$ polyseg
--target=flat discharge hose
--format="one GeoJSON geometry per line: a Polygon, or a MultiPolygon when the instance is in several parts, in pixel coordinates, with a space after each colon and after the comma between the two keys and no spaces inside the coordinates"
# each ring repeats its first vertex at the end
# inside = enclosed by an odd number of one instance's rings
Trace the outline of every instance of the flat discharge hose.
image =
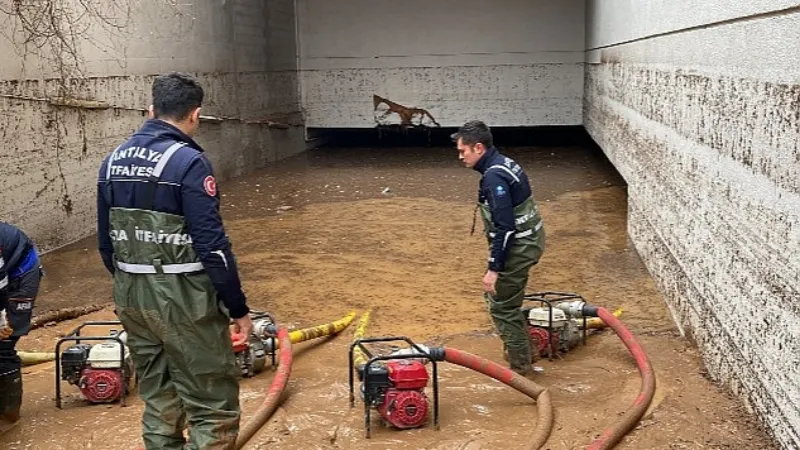
{"type": "Polygon", "coordinates": [[[461,350],[445,347],[430,349],[431,356],[435,359],[442,360],[474,370],[499,381],[515,389],[536,401],[538,410],[537,424],[533,434],[525,448],[529,450],[538,450],[543,447],[549,438],[553,423],[553,410],[549,391],[545,388],[526,378],[514,372],[491,361],[461,350]]]}
{"type": "Polygon", "coordinates": [[[644,414],[652,401],[655,390],[655,377],[647,356],[640,344],[627,327],[605,308],[597,307],[597,316],[608,326],[613,329],[627,347],[634,358],[642,378],[641,390],[633,404],[616,424],[604,430],[602,434],[590,444],[587,450],[607,450],[613,448],[629,431],[633,429],[644,414]]]}
{"type": "Polygon", "coordinates": [[[290,377],[293,359],[292,354],[292,344],[287,328],[281,327],[278,331],[277,335],[280,347],[279,365],[275,376],[267,393],[263,403],[256,411],[252,417],[241,427],[235,446],[236,450],[241,449],[257,432],[269,419],[278,407],[290,377]]]}
{"type": "Polygon", "coordinates": [[[23,366],[29,366],[43,363],[55,360],[55,353],[45,352],[32,352],[18,351],[17,354],[22,362],[23,366]]]}
{"type": "MultiPolygon", "coordinates": [[[[356,313],[357,312],[353,311],[346,316],[340,319],[330,323],[304,329],[291,331],[289,337],[292,344],[296,344],[321,337],[337,334],[349,326],[355,317],[356,313]]],[[[280,348],[280,344],[278,342],[278,348],[280,348]]]]}
{"type": "MultiPolygon", "coordinates": [[[[598,317],[593,317],[591,318],[587,318],[586,323],[587,321],[586,328],[589,329],[602,329],[607,327],[606,323],[602,319],[598,317]]],[[[622,315],[623,311],[622,307],[614,311],[613,315],[618,318],[622,315]]],[[[578,324],[581,325],[581,321],[578,321],[578,324]]]]}
{"type": "MultiPolygon", "coordinates": [[[[363,313],[355,330],[354,329],[353,342],[364,338],[371,313],[371,310],[368,310],[364,313],[363,313]]],[[[366,364],[369,358],[366,355],[359,347],[355,347],[354,350],[353,359],[354,367],[357,368],[366,364]]]]}

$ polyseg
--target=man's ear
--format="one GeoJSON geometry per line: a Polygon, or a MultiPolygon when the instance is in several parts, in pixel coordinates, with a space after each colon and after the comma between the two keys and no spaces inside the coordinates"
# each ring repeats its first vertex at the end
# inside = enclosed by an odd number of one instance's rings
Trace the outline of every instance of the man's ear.
{"type": "Polygon", "coordinates": [[[487,149],[483,143],[476,143],[474,147],[476,153],[482,154],[486,152],[487,149]]]}
{"type": "Polygon", "coordinates": [[[148,109],[148,118],[150,119],[155,119],[154,106],[151,104],[148,109]]]}
{"type": "Polygon", "coordinates": [[[199,123],[200,119],[199,120],[200,112],[201,108],[199,107],[193,110],[190,116],[193,123],[199,123]]]}

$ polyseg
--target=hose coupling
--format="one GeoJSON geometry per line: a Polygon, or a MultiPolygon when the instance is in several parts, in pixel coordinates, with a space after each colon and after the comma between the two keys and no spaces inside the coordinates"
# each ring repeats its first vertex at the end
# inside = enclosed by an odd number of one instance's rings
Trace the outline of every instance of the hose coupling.
{"type": "Polygon", "coordinates": [[[580,300],[558,303],[555,307],[562,310],[568,315],[574,318],[593,317],[598,317],[598,307],[596,306],[590,305],[585,302],[580,300]]]}
{"type": "Polygon", "coordinates": [[[432,348],[428,348],[428,353],[434,361],[440,362],[445,360],[445,348],[443,347],[430,347],[432,348]]]}
{"type": "Polygon", "coordinates": [[[277,326],[271,320],[265,319],[258,319],[253,322],[253,333],[259,338],[263,340],[271,338],[277,336],[278,330],[277,326]]]}

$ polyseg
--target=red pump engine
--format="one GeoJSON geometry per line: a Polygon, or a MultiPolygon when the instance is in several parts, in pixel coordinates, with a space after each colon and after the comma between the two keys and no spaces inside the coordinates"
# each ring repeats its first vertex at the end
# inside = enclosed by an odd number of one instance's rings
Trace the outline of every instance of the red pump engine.
{"type": "MultiPolygon", "coordinates": [[[[113,331],[109,337],[69,335],[61,341],[101,341],[94,345],[81,342],[66,348],[59,356],[57,363],[60,369],[60,379],[78,387],[84,398],[91,403],[110,403],[121,399],[123,404],[129,381],[134,371],[134,368],[126,342],[128,334],[124,331],[120,333],[113,331]]],[[[57,404],[59,408],[61,399],[60,384],[57,384],[57,404]]]]}
{"type": "Polygon", "coordinates": [[[427,370],[422,362],[415,360],[390,360],[386,365],[388,385],[383,392],[382,401],[377,408],[381,416],[394,427],[402,429],[421,427],[428,418],[429,402],[424,390],[427,386],[429,378],[427,370]]]}
{"type": "Polygon", "coordinates": [[[354,406],[355,374],[361,383],[360,388],[361,399],[364,403],[366,438],[370,438],[371,430],[371,410],[377,410],[384,424],[397,429],[410,429],[425,426],[432,411],[434,429],[439,429],[439,420],[438,373],[437,362],[425,346],[416,344],[407,337],[397,336],[357,338],[350,347],[349,355],[350,371],[349,377],[350,405],[354,406]],[[391,353],[374,355],[365,344],[387,343],[394,341],[406,341],[408,348],[398,348],[393,345],[391,353]],[[432,402],[425,390],[432,381],[432,402]],[[428,371],[427,363],[431,364],[432,375],[428,371]]]}

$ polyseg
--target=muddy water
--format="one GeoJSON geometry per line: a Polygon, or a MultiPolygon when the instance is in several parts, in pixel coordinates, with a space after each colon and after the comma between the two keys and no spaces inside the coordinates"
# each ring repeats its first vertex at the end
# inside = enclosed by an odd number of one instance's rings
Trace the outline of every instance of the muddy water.
{"type": "MultiPolygon", "coordinates": [[[[224,197],[222,208],[226,220],[272,217],[281,214],[283,207],[297,208],[309,204],[404,197],[411,198],[429,198],[442,201],[471,202],[476,197],[478,173],[460,166],[453,148],[332,148],[313,150],[280,162],[256,174],[220,183],[219,188],[224,197]]],[[[599,150],[576,147],[516,148],[508,149],[508,154],[525,166],[541,201],[550,201],[560,194],[609,186],[622,186],[624,182],[599,150]]],[[[96,237],[90,237],[44,256],[43,260],[48,276],[43,280],[38,312],[54,309],[110,301],[110,289],[107,275],[96,252],[96,237]]],[[[469,228],[472,218],[453,218],[469,228]]]]}
{"type": "MultiPolygon", "coordinates": [[[[320,149],[278,164],[261,173],[221,185],[227,226],[239,258],[244,285],[252,306],[268,310],[289,326],[306,326],[334,320],[353,310],[373,309],[369,335],[406,335],[421,343],[457,347],[503,364],[499,339],[494,333],[480,293],[486,250],[483,238],[469,235],[478,174],[458,166],[453,149],[320,149]]],[[[623,318],[646,347],[658,376],[658,390],[652,411],[619,449],[773,448],[737,406],[704,378],[697,353],[678,336],[646,270],[625,236],[626,200],[624,184],[599,154],[577,148],[513,149],[509,152],[528,170],[542,208],[548,238],[545,256],[532,273],[529,290],[561,290],[578,292],[592,302],[611,308],[624,307],[623,318]]],[[[273,419],[250,443],[253,449],[276,445],[286,449],[390,448],[433,449],[521,448],[537,421],[535,405],[529,399],[495,381],[457,366],[440,365],[441,429],[391,430],[374,419],[373,438],[363,438],[363,406],[348,407],[347,354],[352,328],[334,339],[298,345],[290,386],[291,395],[273,419]]],[[[589,343],[552,362],[543,360],[535,381],[552,389],[556,418],[549,449],[583,448],[628,407],[638,391],[639,376],[625,349],[609,331],[590,336],[589,343]]],[[[65,411],[52,408],[52,366],[31,367],[26,376],[25,423],[0,438],[3,449],[120,449],[136,441],[142,404],[133,398],[129,407],[84,405],[71,389],[65,411]]],[[[40,307],[44,309],[107,299],[109,281],[98,262],[91,239],[45,257],[51,273],[40,307]]],[[[245,421],[256,407],[272,376],[270,372],[241,383],[245,421]]],[[[20,345],[24,348],[45,348],[74,322],[36,331],[20,345]]],[[[92,317],[110,317],[106,310],[92,317]]]]}

